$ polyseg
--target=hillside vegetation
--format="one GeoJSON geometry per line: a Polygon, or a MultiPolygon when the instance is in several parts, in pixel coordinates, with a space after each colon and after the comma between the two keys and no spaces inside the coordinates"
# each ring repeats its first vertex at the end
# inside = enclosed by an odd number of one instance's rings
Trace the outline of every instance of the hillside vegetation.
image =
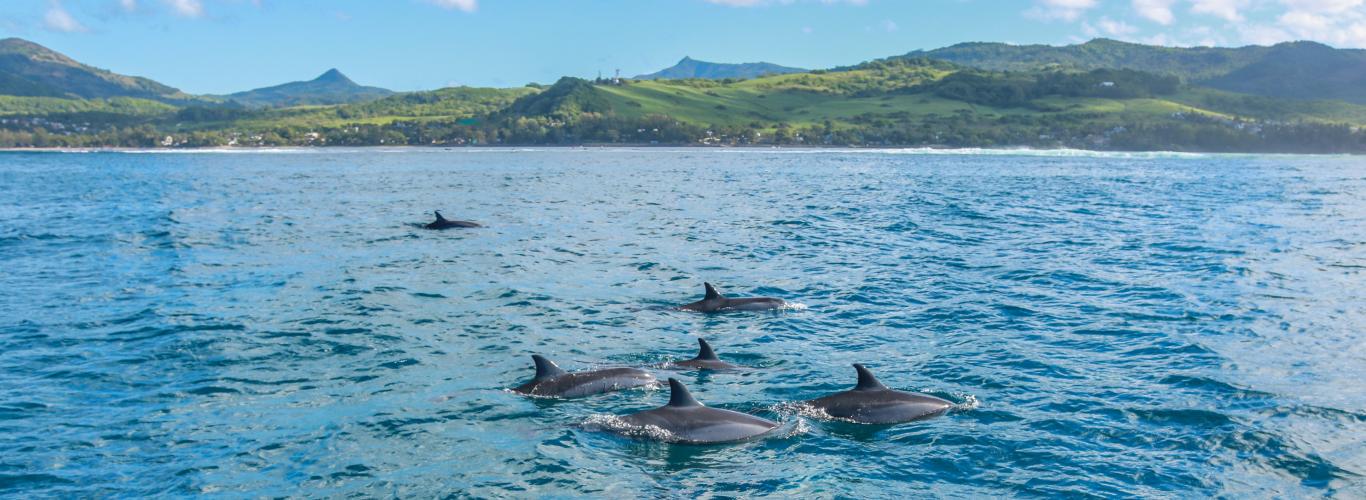
{"type": "Polygon", "coordinates": [[[1207,47],[1160,47],[1101,39],[1081,44],[1064,46],[1030,45],[1012,45],[997,43],[966,43],[928,51],[916,51],[900,57],[937,59],[976,68],[998,71],[1031,71],[1050,68],[1070,70],[1127,69],[1179,77],[1185,82],[1222,90],[1266,96],[1299,99],[1337,99],[1366,104],[1366,49],[1337,49],[1313,42],[1287,42],[1268,47],[1250,46],[1235,48],[1207,47]]]}
{"type": "Polygon", "coordinates": [[[16,38],[0,39],[0,95],[18,96],[86,98],[132,97],[170,101],[183,101],[193,98],[176,89],[145,78],[121,75],[79,63],[61,54],[34,43],[16,38]]]}
{"type": "MultiPolygon", "coordinates": [[[[212,100],[176,101],[131,97],[93,98],[34,96],[0,96],[0,146],[112,146],[167,147],[300,145],[661,144],[1012,147],[1203,151],[1366,152],[1366,106],[1337,100],[1304,100],[1217,89],[1191,80],[1227,70],[1248,75],[1241,84],[1252,85],[1273,51],[1298,49],[1280,46],[1232,53],[1189,49],[1162,49],[1103,41],[1070,47],[1032,48],[1040,65],[987,69],[989,60],[1016,48],[991,43],[950,47],[975,65],[963,65],[923,54],[888,58],[840,68],[748,78],[631,80],[563,78],[552,85],[502,89],[461,87],[399,94],[352,103],[259,107],[212,100]],[[1141,55],[1170,51],[1185,62],[1166,66],[1167,71],[1145,71],[1141,67],[1159,64],[1141,55]],[[1090,64],[1130,64],[1137,67],[1086,67],[1090,64]]],[[[322,84],[355,85],[338,72],[322,84]]]]}

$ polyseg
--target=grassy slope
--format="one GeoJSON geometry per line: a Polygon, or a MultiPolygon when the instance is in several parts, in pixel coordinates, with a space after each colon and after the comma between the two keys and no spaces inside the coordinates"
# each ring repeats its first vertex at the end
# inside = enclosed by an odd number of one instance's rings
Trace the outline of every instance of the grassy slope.
{"type": "Polygon", "coordinates": [[[423,121],[471,119],[503,108],[519,97],[537,92],[534,88],[511,88],[507,89],[454,87],[430,91],[400,94],[369,102],[343,105],[321,106],[303,106],[255,112],[248,117],[228,122],[216,122],[197,123],[186,128],[209,129],[228,127],[247,129],[262,129],[280,126],[309,128],[318,127],[339,127],[345,125],[384,125],[398,121],[423,121]]]}
{"type": "MultiPolygon", "coordinates": [[[[1119,125],[1140,121],[1168,119],[1175,113],[1197,113],[1217,117],[1252,117],[1265,120],[1330,122],[1366,125],[1366,106],[1332,101],[1296,101],[1253,96],[1195,87],[1162,98],[1122,99],[1048,97],[1034,101],[1030,107],[1001,108],[956,101],[913,90],[914,86],[944,77],[953,71],[938,67],[886,67],[780,75],[730,82],[689,80],[634,81],[625,86],[596,86],[616,114],[624,116],[667,115],[685,122],[706,126],[749,126],[770,131],[780,123],[800,127],[817,126],[829,121],[837,128],[853,127],[869,118],[911,122],[969,112],[979,117],[1031,116],[1082,117],[1086,122],[1119,125]]],[[[246,113],[232,120],[176,122],[176,107],[156,101],[130,98],[87,99],[0,96],[0,116],[36,116],[69,113],[100,112],[157,119],[180,130],[210,130],[215,129],[262,130],[282,126],[303,128],[334,127],[356,124],[384,125],[398,121],[471,120],[507,108],[515,99],[541,91],[534,88],[499,89],[458,87],[396,95],[370,102],[335,106],[303,106],[246,113]]]]}
{"type": "MultiPolygon", "coordinates": [[[[881,82],[896,81],[898,90],[945,75],[948,71],[934,71],[908,79],[899,79],[893,74],[877,79],[869,69],[819,74],[796,74],[767,77],[731,83],[672,81],[631,82],[628,86],[599,86],[610,98],[616,113],[627,116],[662,114],[699,125],[744,125],[758,122],[764,127],[781,122],[796,126],[818,125],[830,119],[837,127],[850,124],[858,115],[869,114],[877,117],[908,116],[913,119],[968,111],[980,116],[1094,114],[1103,115],[1087,119],[1118,124],[1136,120],[1164,118],[1178,112],[1197,113],[1226,118],[1243,114],[1238,100],[1219,103],[1213,96],[1229,99],[1242,96],[1205,89],[1199,89],[1161,98],[1117,99],[1049,97],[1035,101],[1043,110],[1023,108],[999,108],[946,99],[927,93],[907,93],[903,91],[868,95],[864,93],[836,90],[842,88],[877,87],[881,82]]],[[[1292,108],[1304,105],[1292,118],[1366,124],[1366,107],[1333,103],[1306,103],[1256,98],[1260,101],[1292,108]]]]}
{"type": "Polygon", "coordinates": [[[1232,115],[1251,116],[1259,119],[1281,121],[1301,121],[1366,125],[1366,105],[1332,100],[1291,100],[1270,98],[1230,92],[1207,88],[1192,88],[1173,96],[1171,100],[1184,104],[1211,110],[1232,115]]]}
{"type": "MultiPolygon", "coordinates": [[[[766,125],[781,122],[796,126],[816,125],[828,120],[837,123],[848,123],[853,117],[867,113],[876,115],[899,111],[909,112],[913,117],[934,114],[946,115],[962,110],[982,111],[981,107],[928,95],[890,94],[863,95],[855,90],[877,87],[890,81],[899,82],[891,88],[910,86],[943,75],[939,73],[904,75],[882,74],[869,69],[843,72],[791,74],[765,77],[725,84],[714,82],[679,81],[637,81],[625,86],[600,86],[610,99],[616,114],[633,117],[654,114],[663,114],[691,123],[707,125],[745,125],[757,122],[766,125]]],[[[992,110],[1001,113],[1016,113],[1024,110],[992,110]]]]}
{"type": "Polygon", "coordinates": [[[162,102],[146,99],[122,97],[103,99],[81,99],[50,97],[31,97],[0,95],[0,116],[40,116],[58,114],[98,112],[121,114],[135,116],[154,116],[172,113],[178,108],[162,102]]]}

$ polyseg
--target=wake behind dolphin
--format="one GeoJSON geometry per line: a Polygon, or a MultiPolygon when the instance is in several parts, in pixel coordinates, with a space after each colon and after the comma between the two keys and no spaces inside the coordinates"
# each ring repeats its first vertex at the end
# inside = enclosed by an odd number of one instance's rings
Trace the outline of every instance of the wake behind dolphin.
{"type": "Polygon", "coordinates": [[[633,368],[617,368],[569,373],[560,368],[547,358],[539,355],[532,355],[536,368],[536,374],[533,379],[513,389],[514,392],[535,396],[573,398],[653,384],[657,382],[654,376],[645,371],[633,368]]]}
{"type": "Polygon", "coordinates": [[[451,220],[445,219],[439,211],[434,211],[436,220],[422,227],[433,230],[441,230],[453,228],[476,228],[483,227],[479,224],[474,222],[458,220],[451,220]]]}
{"type": "Polygon", "coordinates": [[[739,298],[728,298],[719,293],[711,283],[704,283],[705,295],[702,300],[678,307],[683,310],[698,312],[751,311],[779,309],[788,306],[787,302],[782,299],[767,297],[739,298]]]}
{"type": "Polygon", "coordinates": [[[937,416],[947,412],[953,405],[948,401],[928,395],[891,390],[878,381],[870,371],[860,364],[854,364],[858,377],[858,383],[854,389],[833,394],[804,403],[808,406],[823,411],[829,416],[864,424],[890,424],[907,422],[937,416]]]}
{"type": "Polygon", "coordinates": [[[656,430],[664,432],[645,434],[652,437],[673,442],[692,444],[709,444],[739,441],[760,436],[778,427],[777,423],[760,417],[733,411],[706,407],[696,400],[679,380],[670,377],[671,396],[668,404],[662,407],[625,416],[619,419],[634,430],[656,430]]]}

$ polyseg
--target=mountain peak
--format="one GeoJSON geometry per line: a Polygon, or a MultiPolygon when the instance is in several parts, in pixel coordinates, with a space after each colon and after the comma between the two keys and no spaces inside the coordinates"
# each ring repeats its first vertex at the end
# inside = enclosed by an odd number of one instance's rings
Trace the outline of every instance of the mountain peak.
{"type": "Polygon", "coordinates": [[[34,42],[24,39],[15,37],[0,39],[0,53],[22,55],[34,60],[43,60],[55,62],[67,65],[75,65],[77,63],[66,56],[34,42]]]}
{"type": "Polygon", "coordinates": [[[313,80],[292,82],[230,94],[225,98],[249,107],[282,107],[302,105],[333,105],[377,99],[390,95],[394,92],[382,88],[361,86],[333,67],[313,80]]]}
{"type": "Polygon", "coordinates": [[[806,71],[799,68],[786,67],[764,62],[735,64],[727,63],[716,63],[698,60],[686,56],[672,67],[651,74],[639,75],[634,79],[678,79],[693,78],[714,79],[737,78],[752,78],[770,74],[779,74],[806,71]]]}
{"type": "Polygon", "coordinates": [[[354,82],[336,68],[332,68],[313,80],[314,82],[325,83],[342,83],[354,85],[354,82]]]}

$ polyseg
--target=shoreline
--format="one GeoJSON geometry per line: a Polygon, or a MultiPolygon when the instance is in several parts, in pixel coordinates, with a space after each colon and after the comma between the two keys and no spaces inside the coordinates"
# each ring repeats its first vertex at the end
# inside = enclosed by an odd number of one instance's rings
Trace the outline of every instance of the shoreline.
{"type": "Polygon", "coordinates": [[[431,152],[454,151],[563,150],[598,151],[625,150],[673,150],[808,152],[959,154],[1063,156],[1110,156],[1159,155],[1167,157],[1180,156],[1282,156],[1359,157],[1363,154],[1327,152],[1218,152],[1163,150],[1115,150],[1056,148],[1002,147],[894,146],[875,147],[859,146],[740,145],[726,146],[683,144],[592,144],[570,145],[501,145],[470,145],[417,145],[309,146],[233,146],[211,147],[158,147],[148,148],[126,147],[59,148],[45,147],[20,147],[0,148],[0,153],[62,153],[81,154],[104,153],[146,154],[241,153],[335,153],[377,151],[418,151],[431,152]]]}

